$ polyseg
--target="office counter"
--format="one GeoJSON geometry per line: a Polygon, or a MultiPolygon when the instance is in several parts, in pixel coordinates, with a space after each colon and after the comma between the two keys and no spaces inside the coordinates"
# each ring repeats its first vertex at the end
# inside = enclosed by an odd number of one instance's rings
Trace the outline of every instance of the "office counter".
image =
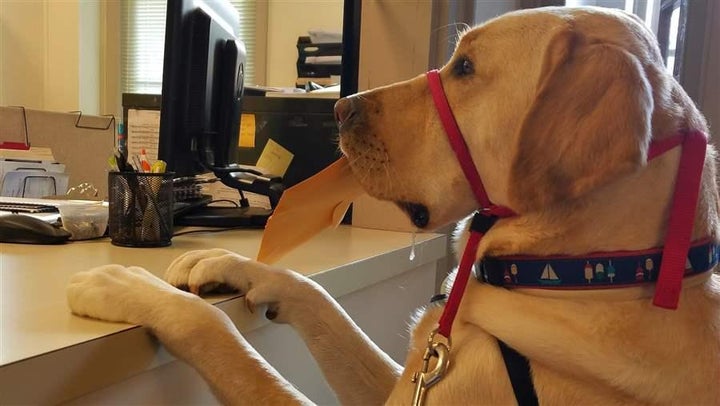
{"type": "MultiPolygon", "coordinates": [[[[72,243],[58,246],[0,244],[0,404],[59,403],[86,404],[206,404],[215,402],[204,383],[192,369],[172,357],[143,328],[76,317],[70,314],[65,297],[65,287],[72,273],[109,263],[143,266],[160,277],[172,260],[185,251],[221,247],[252,258],[256,255],[260,242],[261,230],[236,230],[217,233],[206,232],[175,237],[171,246],[164,248],[126,248],[113,246],[107,239],[72,243]]],[[[446,256],[445,235],[418,233],[414,260],[410,259],[412,234],[340,226],[337,230],[325,232],[289,255],[279,264],[309,276],[327,289],[376,343],[398,361],[403,362],[408,338],[407,327],[413,309],[426,304],[433,293],[438,261],[446,256]]],[[[253,317],[246,310],[237,294],[206,299],[229,314],[251,344],[285,376],[313,400],[320,403],[337,403],[303,344],[290,327],[266,322],[261,308],[253,317]]]]}

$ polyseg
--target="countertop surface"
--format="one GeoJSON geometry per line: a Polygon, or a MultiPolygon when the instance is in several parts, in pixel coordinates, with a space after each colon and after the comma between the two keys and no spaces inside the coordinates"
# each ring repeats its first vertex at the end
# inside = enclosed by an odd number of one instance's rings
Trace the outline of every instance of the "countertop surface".
{"type": "MultiPolygon", "coordinates": [[[[173,259],[184,252],[197,249],[224,248],[251,258],[256,257],[262,234],[262,230],[233,230],[233,231],[193,233],[174,237],[171,246],[162,248],[125,248],[112,245],[108,239],[81,241],[55,246],[12,244],[0,244],[0,367],[117,333],[134,327],[126,324],[110,323],[73,316],[66,303],[65,288],[72,274],[101,265],[113,263],[142,266],[160,277],[173,259]]],[[[421,265],[445,257],[446,236],[438,234],[413,234],[398,232],[373,230],[347,226],[342,226],[321,234],[288,255],[276,265],[292,269],[317,281],[336,297],[360,289],[421,265]]],[[[216,303],[229,299],[229,296],[209,298],[210,302],[216,303]]]]}

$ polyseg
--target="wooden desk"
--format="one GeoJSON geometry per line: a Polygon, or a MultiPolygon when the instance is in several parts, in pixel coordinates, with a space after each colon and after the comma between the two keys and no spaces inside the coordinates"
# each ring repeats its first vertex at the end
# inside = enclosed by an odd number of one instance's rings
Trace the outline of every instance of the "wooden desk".
{"type": "MultiPolygon", "coordinates": [[[[143,266],[160,276],[175,256],[189,250],[221,247],[255,258],[260,242],[261,231],[239,230],[228,232],[192,234],[175,237],[172,246],[164,248],[124,248],[111,245],[108,240],[76,242],[60,246],[0,244],[0,404],[113,404],[207,404],[216,402],[198,375],[186,365],[174,360],[142,327],[109,323],[73,316],[66,305],[65,288],[72,273],[108,263],[143,266]]],[[[399,362],[403,363],[408,339],[407,324],[414,309],[427,303],[434,290],[438,261],[446,257],[446,239],[444,235],[418,234],[414,260],[410,261],[411,234],[342,226],[337,230],[326,232],[291,254],[279,264],[311,277],[327,289],[370,336],[399,362]]],[[[237,295],[207,299],[228,313],[247,339],[285,376],[317,403],[337,403],[303,344],[290,327],[269,323],[261,317],[248,315],[237,295]]]]}

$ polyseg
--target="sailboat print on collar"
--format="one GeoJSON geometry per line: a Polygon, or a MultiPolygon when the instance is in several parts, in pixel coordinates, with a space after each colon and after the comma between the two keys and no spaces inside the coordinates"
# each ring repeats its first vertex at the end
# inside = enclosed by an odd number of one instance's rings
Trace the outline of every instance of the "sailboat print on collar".
{"type": "Polygon", "coordinates": [[[558,285],[562,283],[562,280],[559,278],[550,264],[546,264],[540,277],[538,280],[541,284],[546,285],[558,285]]]}

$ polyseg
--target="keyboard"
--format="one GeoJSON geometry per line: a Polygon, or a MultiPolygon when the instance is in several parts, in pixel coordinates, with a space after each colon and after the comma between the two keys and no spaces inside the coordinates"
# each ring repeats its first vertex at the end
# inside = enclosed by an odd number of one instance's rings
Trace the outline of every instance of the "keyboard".
{"type": "Polygon", "coordinates": [[[176,219],[184,214],[193,210],[197,208],[207,206],[212,200],[212,196],[208,195],[199,195],[199,197],[190,199],[176,200],[173,205],[173,213],[176,219]]]}
{"type": "Polygon", "coordinates": [[[16,213],[57,213],[58,209],[56,206],[52,205],[36,203],[31,203],[0,201],[0,211],[6,211],[16,213]]]}

